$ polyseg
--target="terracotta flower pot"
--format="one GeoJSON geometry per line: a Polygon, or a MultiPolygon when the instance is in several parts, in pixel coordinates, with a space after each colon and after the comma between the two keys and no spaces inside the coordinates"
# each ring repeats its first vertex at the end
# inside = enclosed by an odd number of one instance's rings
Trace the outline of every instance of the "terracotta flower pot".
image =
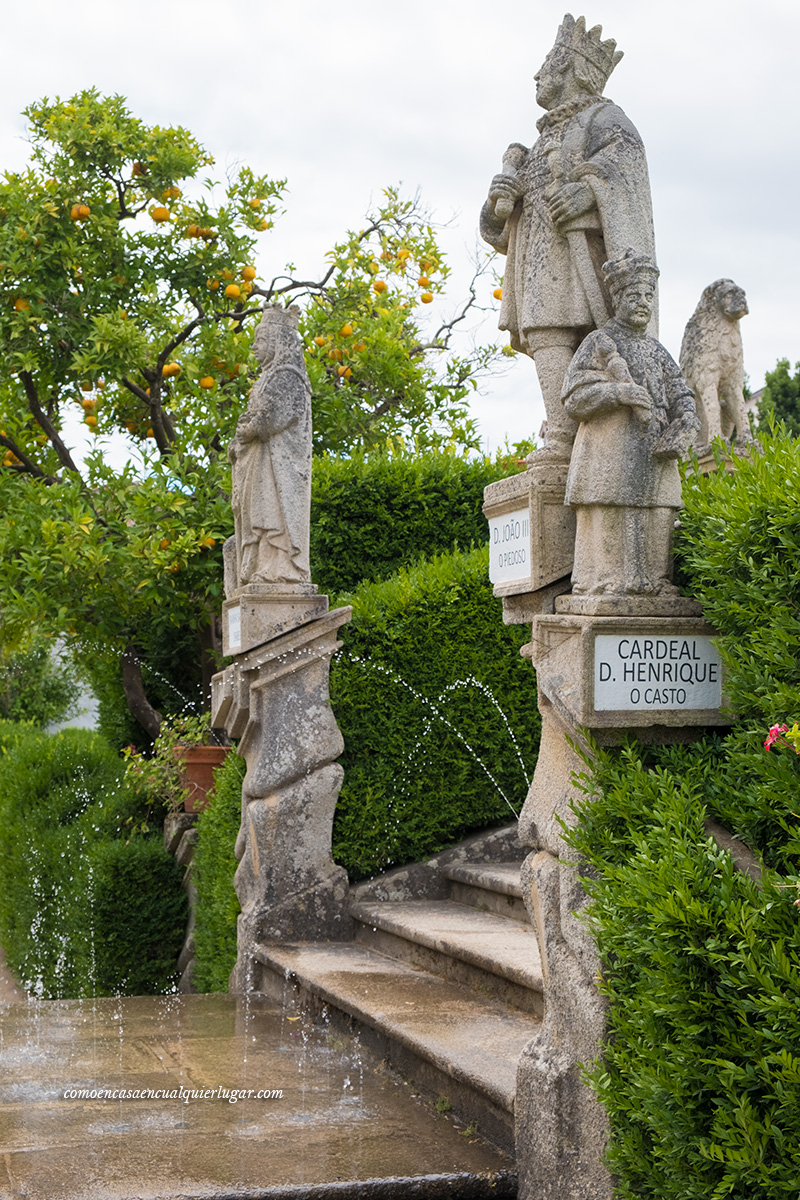
{"type": "Polygon", "coordinates": [[[213,772],[223,761],[232,748],[224,746],[178,746],[174,748],[175,757],[183,763],[183,782],[189,793],[184,802],[184,811],[188,813],[200,813],[208,804],[208,793],[213,790],[213,772]]]}

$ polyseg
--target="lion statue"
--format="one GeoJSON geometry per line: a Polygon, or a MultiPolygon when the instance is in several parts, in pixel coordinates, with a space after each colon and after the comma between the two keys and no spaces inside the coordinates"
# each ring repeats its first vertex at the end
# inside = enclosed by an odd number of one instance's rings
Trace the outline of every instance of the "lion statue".
{"type": "Polygon", "coordinates": [[[719,279],[705,288],[695,311],[685,329],[680,352],[680,368],[695,394],[701,429],[697,439],[698,445],[706,445],[720,435],[729,441],[735,429],[739,442],[751,441],[750,426],[744,406],[744,376],[742,343],[739,320],[749,312],[744,290],[730,279],[719,279]]]}

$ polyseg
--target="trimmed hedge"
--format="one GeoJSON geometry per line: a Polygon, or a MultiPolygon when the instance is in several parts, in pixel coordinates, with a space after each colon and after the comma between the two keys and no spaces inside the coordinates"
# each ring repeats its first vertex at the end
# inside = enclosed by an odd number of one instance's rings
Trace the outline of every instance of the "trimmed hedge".
{"type": "Polygon", "coordinates": [[[468,460],[448,453],[430,452],[413,456],[380,454],[357,455],[349,459],[316,458],[313,465],[311,517],[311,574],[321,593],[337,593],[355,588],[362,580],[384,580],[396,571],[435,554],[487,543],[487,524],[482,512],[483,490],[489,483],[521,470],[516,453],[494,462],[486,458],[468,460]]]}
{"type": "MultiPolygon", "coordinates": [[[[520,470],[520,457],[530,447],[522,442],[501,458],[464,459],[447,452],[429,451],[415,456],[407,452],[357,454],[350,458],[313,458],[311,517],[311,574],[321,593],[334,594],[354,588],[363,580],[383,579],[426,556],[487,542],[487,523],[481,512],[485,485],[520,470]]],[[[142,655],[145,687],[153,705],[166,716],[208,708],[208,700],[203,698],[198,635],[192,630],[141,628],[133,638],[142,655]]],[[[98,699],[99,731],[118,750],[130,743],[145,752],[152,742],[129,711],[122,688],[118,656],[104,658],[92,653],[81,664],[98,699]]]]}
{"type": "Polygon", "coordinates": [[[230,973],[235,963],[237,954],[237,917],[241,909],[233,884],[236,863],[234,848],[241,821],[241,792],[246,766],[244,760],[232,752],[214,772],[214,789],[209,798],[209,803],[197,820],[198,839],[192,865],[192,871],[197,893],[195,932],[195,950],[194,987],[201,992],[227,992],[230,973]]]}
{"type": "Polygon", "coordinates": [[[148,836],[132,833],[132,826],[146,824],[148,815],[139,798],[123,779],[123,764],[97,734],[71,728],[49,736],[26,728],[0,732],[0,939],[11,966],[26,989],[43,998],[120,994],[163,993],[174,989],[178,956],[185,932],[186,900],[181,886],[181,871],[163,847],[159,830],[148,836]]]}
{"type": "Polygon", "coordinates": [[[331,664],[331,699],[344,739],[344,781],[335,816],[333,836],[334,856],[355,879],[434,853],[478,828],[511,820],[521,808],[534,767],[540,728],[533,671],[518,653],[529,632],[522,626],[503,626],[501,605],[488,580],[488,549],[442,555],[380,583],[362,585],[351,597],[339,596],[338,603],[353,603],[353,621],[340,632],[344,647],[331,664]]]}
{"type": "Polygon", "coordinates": [[[800,759],[791,749],[764,750],[767,727],[800,717],[800,444],[783,435],[762,438],[762,451],[729,473],[686,478],[679,549],[684,584],[704,602],[705,616],[721,630],[720,648],[728,670],[728,692],[739,722],[728,735],[712,734],[686,747],[596,751],[580,825],[570,839],[593,869],[587,883],[603,966],[604,989],[611,999],[609,1044],[590,1081],[610,1113],[612,1137],[608,1155],[620,1198],[785,1200],[796,1195],[800,1154],[800,910],[794,906],[800,861],[800,759]],[[737,871],[702,830],[706,813],[723,822],[761,854],[766,865],[763,891],[737,871]]]}

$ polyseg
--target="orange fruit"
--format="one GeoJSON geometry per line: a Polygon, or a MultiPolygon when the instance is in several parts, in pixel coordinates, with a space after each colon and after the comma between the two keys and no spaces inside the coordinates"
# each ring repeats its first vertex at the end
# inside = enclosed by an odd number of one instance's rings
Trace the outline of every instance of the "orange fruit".
{"type": "Polygon", "coordinates": [[[160,544],[160,549],[165,550],[169,547],[170,543],[169,539],[165,537],[161,539],[160,544]]]}
{"type": "Polygon", "coordinates": [[[353,328],[351,324],[345,323],[340,330],[340,335],[343,337],[347,337],[351,336],[353,332],[353,328]]]}
{"type": "Polygon", "coordinates": [[[402,261],[405,261],[410,255],[410,251],[402,247],[397,253],[397,258],[402,261]]]}
{"type": "Polygon", "coordinates": [[[249,207],[253,209],[260,209],[262,205],[262,201],[257,198],[251,198],[248,202],[249,207]]]}
{"type": "Polygon", "coordinates": [[[241,290],[238,285],[231,283],[226,286],[224,294],[228,297],[234,299],[239,298],[241,294],[241,290]]]}
{"type": "Polygon", "coordinates": [[[200,544],[208,548],[212,548],[216,544],[216,540],[212,537],[207,537],[203,539],[202,538],[200,544]]]}
{"type": "Polygon", "coordinates": [[[212,389],[215,385],[215,380],[210,376],[204,376],[199,381],[199,387],[206,389],[212,389]]]}
{"type": "Polygon", "coordinates": [[[343,356],[341,350],[337,348],[330,351],[328,357],[333,360],[341,361],[343,356]]]}
{"type": "Polygon", "coordinates": [[[328,340],[322,336],[318,336],[313,339],[315,345],[320,347],[324,346],[328,340]]]}
{"type": "Polygon", "coordinates": [[[162,199],[167,200],[181,197],[181,190],[175,186],[171,186],[162,193],[162,199]]]}
{"type": "Polygon", "coordinates": [[[503,292],[502,287],[496,287],[493,292],[493,297],[498,301],[502,300],[503,292]]]}
{"type": "Polygon", "coordinates": [[[337,372],[340,377],[349,378],[352,376],[352,372],[351,368],[345,365],[343,365],[338,368],[338,372],[337,372]]]}
{"type": "Polygon", "coordinates": [[[210,290],[215,290],[219,288],[220,284],[218,279],[212,279],[210,277],[207,281],[207,285],[210,290]]]}
{"type": "Polygon", "coordinates": [[[154,431],[151,426],[146,433],[146,437],[151,439],[154,438],[154,431]]]}
{"type": "Polygon", "coordinates": [[[422,274],[426,274],[430,271],[432,266],[431,261],[425,258],[419,260],[419,267],[422,274]]]}
{"type": "Polygon", "coordinates": [[[131,433],[135,433],[138,427],[136,421],[130,421],[126,423],[126,429],[131,433]]]}
{"type": "Polygon", "coordinates": [[[14,306],[15,310],[19,312],[25,311],[30,309],[30,304],[28,300],[21,298],[19,298],[15,301],[14,306]]]}
{"type": "Polygon", "coordinates": [[[373,259],[367,266],[367,270],[372,274],[377,274],[380,269],[379,263],[373,259]]]}
{"type": "Polygon", "coordinates": [[[248,282],[253,280],[256,275],[256,271],[254,267],[250,265],[243,267],[241,275],[244,280],[248,282]]]}
{"type": "Polygon", "coordinates": [[[433,295],[429,292],[423,292],[420,297],[421,302],[424,304],[430,304],[433,300],[433,295]]]}
{"type": "Polygon", "coordinates": [[[265,231],[268,227],[268,222],[264,219],[256,225],[256,229],[260,231],[265,231]]]}
{"type": "Polygon", "coordinates": [[[80,203],[75,203],[70,210],[70,216],[73,221],[82,221],[87,219],[90,214],[90,209],[87,205],[80,203]]]}
{"type": "Polygon", "coordinates": [[[200,236],[200,227],[196,224],[192,224],[187,227],[186,235],[191,238],[194,238],[200,236]]]}
{"type": "Polygon", "coordinates": [[[150,209],[150,214],[153,220],[158,223],[168,222],[170,219],[170,214],[168,209],[164,206],[155,206],[150,209]]]}
{"type": "Polygon", "coordinates": [[[429,278],[425,275],[421,275],[418,280],[418,286],[426,288],[430,286],[430,282],[429,278]]]}
{"type": "Polygon", "coordinates": [[[95,400],[86,398],[82,401],[82,405],[85,411],[90,412],[95,408],[96,402],[95,400]]]}
{"type": "Polygon", "coordinates": [[[387,285],[385,281],[381,279],[377,279],[373,285],[373,289],[377,294],[381,294],[387,290],[387,285]]]}
{"type": "Polygon", "coordinates": [[[94,428],[97,424],[97,418],[91,414],[87,414],[84,419],[84,423],[88,426],[94,428]]]}
{"type": "Polygon", "coordinates": [[[132,164],[132,175],[136,177],[146,175],[148,171],[147,165],[137,161],[132,164]]]}
{"type": "Polygon", "coordinates": [[[355,343],[353,347],[354,352],[360,352],[366,348],[366,344],[362,341],[358,341],[360,342],[355,343]]]}
{"type": "Polygon", "coordinates": [[[180,373],[181,368],[178,363],[173,362],[165,364],[162,368],[162,377],[170,377],[175,376],[180,373]]]}

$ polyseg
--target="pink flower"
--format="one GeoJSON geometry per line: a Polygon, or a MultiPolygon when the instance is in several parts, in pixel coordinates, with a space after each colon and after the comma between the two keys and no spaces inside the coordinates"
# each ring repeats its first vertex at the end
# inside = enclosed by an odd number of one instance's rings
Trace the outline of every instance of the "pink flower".
{"type": "Polygon", "coordinates": [[[768,735],[764,743],[765,749],[769,750],[780,738],[781,734],[788,731],[788,726],[784,724],[780,725],[776,724],[769,729],[768,735]]]}

